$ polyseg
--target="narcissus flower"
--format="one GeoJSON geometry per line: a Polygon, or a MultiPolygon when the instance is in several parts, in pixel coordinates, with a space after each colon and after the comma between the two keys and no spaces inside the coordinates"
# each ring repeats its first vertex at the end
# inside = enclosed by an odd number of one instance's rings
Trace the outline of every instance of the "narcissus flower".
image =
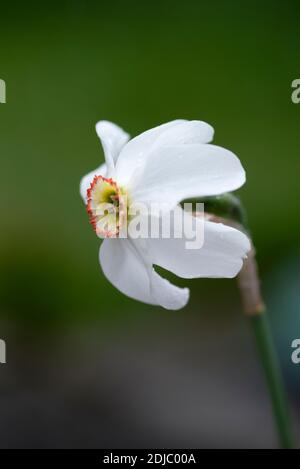
{"type": "MultiPolygon", "coordinates": [[[[81,181],[80,191],[87,208],[90,220],[98,236],[104,239],[100,248],[100,264],[105,275],[112,284],[127,296],[149,304],[160,305],[168,309],[179,309],[185,306],[189,298],[189,289],[175,286],[156,272],[153,266],[159,266],[183,278],[216,277],[231,278],[237,275],[250,248],[249,240],[243,233],[231,227],[204,219],[204,239],[202,247],[198,249],[186,249],[186,238],[173,236],[167,239],[160,237],[137,239],[129,235],[126,239],[119,234],[131,220],[129,214],[131,205],[142,203],[146,206],[156,203],[163,204],[164,209],[161,213],[161,217],[165,217],[172,209],[181,210],[177,205],[188,198],[218,195],[237,189],[245,183],[245,173],[238,158],[231,152],[223,148],[210,144],[213,138],[213,128],[205,122],[197,121],[175,120],[149,130],[130,140],[128,134],[115,124],[101,120],[95,127],[102,144],[106,162],[85,176],[81,181]]],[[[183,219],[192,215],[183,211],[183,219]]]]}

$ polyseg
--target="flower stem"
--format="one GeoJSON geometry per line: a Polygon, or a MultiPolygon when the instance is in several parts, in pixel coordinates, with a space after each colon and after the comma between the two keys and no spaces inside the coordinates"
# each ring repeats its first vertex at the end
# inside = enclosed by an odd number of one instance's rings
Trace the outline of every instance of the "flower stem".
{"type": "Polygon", "coordinates": [[[258,351],[264,371],[266,380],[268,387],[273,409],[274,418],[277,428],[280,445],[282,448],[289,449],[293,447],[293,440],[290,417],[289,415],[283,382],[280,368],[268,319],[266,312],[262,312],[249,317],[256,341],[258,351]]]}
{"type": "MultiPolygon", "coordinates": [[[[255,250],[252,244],[252,248],[244,262],[244,265],[238,276],[238,283],[242,298],[243,307],[245,314],[249,318],[254,334],[258,351],[264,372],[272,405],[274,419],[277,429],[280,446],[285,449],[289,449],[293,447],[293,439],[292,428],[281,370],[272,335],[267,314],[265,308],[261,293],[259,277],[255,255],[255,250]]],[[[205,208],[211,215],[211,219],[217,222],[221,222],[246,232],[250,239],[249,231],[247,225],[246,212],[240,200],[236,197],[230,194],[225,194],[215,198],[209,198],[205,200],[205,208]]]]}
{"type": "MultiPolygon", "coordinates": [[[[252,244],[252,248],[244,262],[244,265],[238,276],[238,282],[242,298],[244,313],[248,316],[252,326],[256,342],[257,348],[264,372],[272,405],[274,419],[277,429],[280,446],[285,449],[289,449],[293,447],[293,439],[291,422],[288,407],[283,379],[277,354],[265,306],[262,298],[258,270],[255,255],[255,250],[252,244]]],[[[246,227],[246,221],[244,220],[243,226],[246,227]]]]}

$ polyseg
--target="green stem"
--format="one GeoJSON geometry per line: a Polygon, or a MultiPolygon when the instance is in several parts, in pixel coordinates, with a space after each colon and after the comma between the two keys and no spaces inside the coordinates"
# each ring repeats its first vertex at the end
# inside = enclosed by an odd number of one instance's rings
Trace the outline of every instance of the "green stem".
{"type": "MultiPolygon", "coordinates": [[[[260,284],[257,266],[255,258],[255,250],[252,246],[244,265],[238,276],[238,282],[243,302],[245,314],[249,317],[253,329],[269,392],[274,416],[274,420],[277,427],[280,444],[282,448],[289,449],[293,447],[293,440],[292,429],[285,392],[281,371],[268,319],[263,302],[260,289],[260,284]]],[[[219,221],[233,226],[246,232],[250,240],[251,238],[249,232],[246,214],[244,207],[239,198],[231,194],[224,194],[217,197],[209,197],[202,201],[205,203],[205,211],[214,214],[217,218],[222,217],[219,221]]]]}
{"type": "Polygon", "coordinates": [[[275,422],[277,426],[279,439],[281,447],[287,449],[291,449],[293,446],[293,439],[290,419],[281,372],[267,315],[265,312],[251,316],[250,319],[254,333],[258,350],[265,374],[265,376],[269,391],[272,404],[275,422]]]}

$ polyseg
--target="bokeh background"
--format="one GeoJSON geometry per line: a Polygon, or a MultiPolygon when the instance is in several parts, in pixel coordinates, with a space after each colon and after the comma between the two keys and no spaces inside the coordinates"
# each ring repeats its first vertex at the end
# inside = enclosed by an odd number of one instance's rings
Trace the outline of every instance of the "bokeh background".
{"type": "Polygon", "coordinates": [[[247,184],[239,192],[248,210],[249,221],[255,241],[265,296],[291,402],[295,431],[299,433],[300,411],[300,366],[291,364],[291,340],[300,336],[299,156],[300,105],[291,103],[291,81],[299,76],[299,3],[295,1],[264,0],[226,1],[189,0],[133,1],[47,1],[7,2],[1,5],[0,53],[0,77],[7,83],[7,104],[0,104],[1,208],[0,252],[0,336],[7,343],[7,364],[0,366],[0,447],[5,448],[224,448],[276,447],[276,441],[266,389],[247,320],[243,317],[236,281],[224,280],[175,281],[191,288],[191,301],[184,310],[172,312],[134,302],[119,293],[105,279],[98,264],[99,241],[90,227],[78,190],[80,178],[104,159],[94,126],[99,118],[115,121],[133,135],[174,118],[199,119],[211,123],[216,129],[215,142],[236,152],[247,171],[247,184]]]}

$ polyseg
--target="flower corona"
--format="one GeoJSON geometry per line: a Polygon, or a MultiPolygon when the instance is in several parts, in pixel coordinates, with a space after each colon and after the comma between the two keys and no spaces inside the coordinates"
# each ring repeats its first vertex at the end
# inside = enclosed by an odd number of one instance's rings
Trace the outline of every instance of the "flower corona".
{"type": "Polygon", "coordinates": [[[87,211],[89,216],[90,222],[98,236],[102,238],[109,238],[118,236],[122,227],[126,221],[127,217],[127,196],[125,192],[120,189],[115,181],[111,178],[106,178],[100,175],[95,175],[90,186],[87,190],[87,211]]]}

